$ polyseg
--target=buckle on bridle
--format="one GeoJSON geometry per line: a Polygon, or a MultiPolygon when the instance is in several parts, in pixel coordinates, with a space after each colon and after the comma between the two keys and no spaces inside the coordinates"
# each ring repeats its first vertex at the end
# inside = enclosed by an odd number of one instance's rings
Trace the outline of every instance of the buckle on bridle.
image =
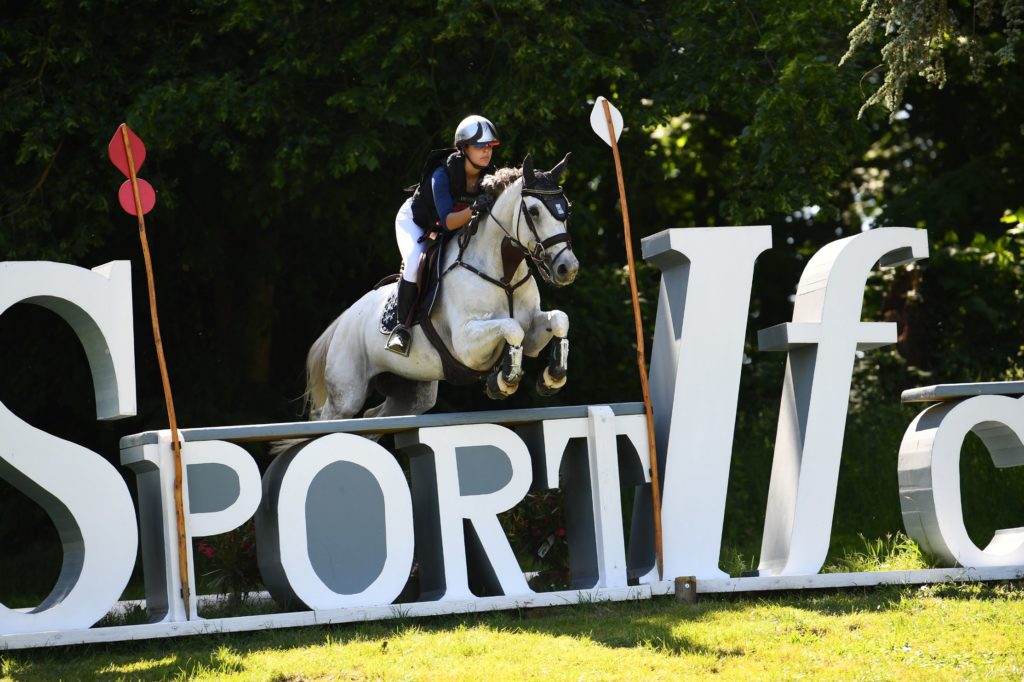
{"type": "Polygon", "coordinates": [[[529,254],[531,259],[538,264],[542,262],[544,254],[546,247],[539,241],[535,241],[533,251],[529,254]]]}

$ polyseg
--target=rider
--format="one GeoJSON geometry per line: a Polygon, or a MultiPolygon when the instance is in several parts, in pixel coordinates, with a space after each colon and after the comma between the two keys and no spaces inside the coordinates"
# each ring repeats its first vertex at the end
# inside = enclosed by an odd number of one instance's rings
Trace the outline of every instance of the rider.
{"type": "Polygon", "coordinates": [[[494,200],[480,189],[482,179],[496,170],[492,162],[493,148],[500,144],[495,127],[487,118],[472,114],[458,124],[454,137],[454,148],[431,151],[414,195],[403,204],[396,217],[396,237],[403,261],[403,269],[398,291],[398,323],[385,343],[387,349],[402,355],[408,355],[411,347],[411,319],[417,295],[420,258],[425,250],[424,233],[435,231],[455,231],[469,224],[475,212],[485,212],[494,200]]]}

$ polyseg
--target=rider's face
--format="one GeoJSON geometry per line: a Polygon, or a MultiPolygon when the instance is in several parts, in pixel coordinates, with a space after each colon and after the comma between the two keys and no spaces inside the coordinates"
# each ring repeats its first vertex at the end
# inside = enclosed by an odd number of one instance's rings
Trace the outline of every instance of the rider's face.
{"type": "Polygon", "coordinates": [[[480,147],[472,145],[467,145],[465,153],[472,162],[478,166],[486,166],[490,164],[493,153],[493,147],[487,145],[480,147]]]}

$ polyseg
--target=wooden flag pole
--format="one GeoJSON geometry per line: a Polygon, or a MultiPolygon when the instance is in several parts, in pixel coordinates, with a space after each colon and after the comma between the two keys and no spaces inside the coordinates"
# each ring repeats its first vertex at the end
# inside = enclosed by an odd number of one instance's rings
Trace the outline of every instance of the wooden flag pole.
{"type": "Polygon", "coordinates": [[[136,210],[147,279],[152,328],[170,428],[175,467],[174,494],[177,519],[179,566],[186,620],[190,620],[190,589],[183,503],[182,482],[183,477],[181,447],[169,377],[163,350],[158,318],[154,279],[136,170],[126,124],[122,123],[119,128],[124,146],[136,210]]]}
{"type": "Polygon", "coordinates": [[[660,486],[653,417],[645,355],[645,347],[632,247],[629,217],[620,157],[609,103],[607,99],[601,99],[606,121],[615,164],[625,235],[625,242],[635,326],[637,350],[637,361],[640,375],[643,401],[645,409],[650,457],[656,558],[659,578],[664,579],[663,564],[660,486]]]}

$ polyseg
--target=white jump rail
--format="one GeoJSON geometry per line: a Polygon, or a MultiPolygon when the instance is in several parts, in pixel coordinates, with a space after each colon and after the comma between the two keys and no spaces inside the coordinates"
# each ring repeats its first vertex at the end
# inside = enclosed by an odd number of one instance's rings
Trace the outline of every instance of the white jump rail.
{"type": "Polygon", "coordinates": [[[997,382],[942,384],[905,390],[901,395],[902,402],[909,403],[954,401],[982,395],[999,395],[1015,397],[1024,395],[1024,381],[1005,381],[997,382]]]}
{"type": "MultiPolygon", "coordinates": [[[[977,582],[1016,580],[1024,578],[1024,567],[976,568],[959,567],[894,571],[874,571],[850,573],[826,573],[796,576],[763,576],[694,580],[697,594],[717,594],[750,593],[797,590],[920,585],[940,583],[977,582]]],[[[676,589],[674,581],[665,580],[649,585],[653,596],[673,595],[676,589]]]]}
{"type": "MultiPolygon", "coordinates": [[[[557,407],[531,408],[410,416],[274,423],[255,425],[189,428],[180,430],[188,442],[215,440],[234,442],[258,442],[300,438],[313,438],[334,433],[377,434],[388,434],[420,428],[474,424],[518,425],[547,420],[587,417],[587,406],[563,406],[557,407]]],[[[123,437],[120,442],[121,449],[140,445],[157,443],[158,431],[148,431],[123,437]]],[[[615,415],[629,415],[644,414],[643,402],[609,404],[615,415]]]]}

